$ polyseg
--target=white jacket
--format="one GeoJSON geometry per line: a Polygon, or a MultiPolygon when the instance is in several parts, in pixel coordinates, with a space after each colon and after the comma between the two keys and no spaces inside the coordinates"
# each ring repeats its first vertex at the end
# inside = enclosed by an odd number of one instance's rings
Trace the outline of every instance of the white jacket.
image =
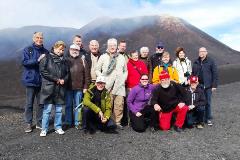
{"type": "Polygon", "coordinates": [[[177,69],[179,77],[179,83],[182,84],[188,84],[187,79],[188,78],[184,76],[184,73],[189,72],[190,75],[192,73],[192,69],[191,62],[186,56],[185,61],[181,62],[180,63],[180,59],[178,57],[175,61],[174,59],[173,66],[174,67],[177,69]]]}
{"type": "Polygon", "coordinates": [[[118,56],[116,59],[116,66],[112,72],[108,75],[106,75],[107,70],[110,63],[110,56],[108,53],[104,53],[106,54],[101,55],[97,63],[96,70],[96,75],[98,76],[103,75],[101,76],[105,76],[106,80],[106,89],[110,91],[112,89],[111,93],[114,95],[125,96],[126,96],[125,83],[128,74],[126,62],[124,56],[120,54],[118,56]]]}

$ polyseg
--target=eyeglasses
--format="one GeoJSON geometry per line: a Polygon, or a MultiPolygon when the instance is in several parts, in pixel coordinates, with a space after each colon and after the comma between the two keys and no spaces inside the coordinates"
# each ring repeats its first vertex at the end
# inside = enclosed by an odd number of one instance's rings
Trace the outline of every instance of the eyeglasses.
{"type": "Polygon", "coordinates": [[[148,79],[140,79],[143,80],[150,80],[148,79]]]}

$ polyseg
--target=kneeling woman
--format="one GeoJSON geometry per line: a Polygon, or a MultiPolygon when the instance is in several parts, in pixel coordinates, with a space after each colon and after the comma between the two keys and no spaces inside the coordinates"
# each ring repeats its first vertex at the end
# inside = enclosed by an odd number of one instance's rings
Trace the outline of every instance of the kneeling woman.
{"type": "Polygon", "coordinates": [[[46,136],[48,129],[49,123],[49,119],[51,112],[52,107],[54,104],[55,108],[55,117],[54,124],[55,132],[58,134],[64,134],[64,131],[62,129],[62,108],[65,103],[65,92],[66,92],[65,88],[68,77],[69,70],[67,67],[66,62],[63,58],[64,51],[65,47],[65,45],[63,41],[58,41],[54,45],[51,53],[46,55],[40,62],[40,70],[42,78],[42,85],[40,95],[40,104],[43,104],[44,106],[42,121],[42,130],[40,134],[42,137],[46,136]]]}
{"type": "Polygon", "coordinates": [[[147,126],[146,122],[146,118],[149,118],[150,120],[149,126],[150,126],[152,131],[156,131],[154,130],[157,129],[158,124],[157,120],[158,122],[157,116],[158,118],[158,112],[155,111],[153,107],[153,106],[148,105],[148,103],[150,99],[152,91],[154,87],[152,84],[149,84],[149,79],[148,75],[144,74],[140,76],[140,83],[131,90],[128,96],[127,101],[128,107],[130,111],[129,114],[132,128],[137,132],[143,132],[146,130],[147,126]]]}

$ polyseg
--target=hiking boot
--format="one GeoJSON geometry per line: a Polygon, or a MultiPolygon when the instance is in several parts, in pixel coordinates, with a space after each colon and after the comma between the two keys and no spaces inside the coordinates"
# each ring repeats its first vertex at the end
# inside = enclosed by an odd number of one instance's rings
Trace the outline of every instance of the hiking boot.
{"type": "Polygon", "coordinates": [[[56,130],[55,129],[55,133],[60,134],[58,135],[63,135],[65,133],[61,128],[56,130]]]}
{"type": "Polygon", "coordinates": [[[198,124],[197,127],[197,129],[203,129],[204,128],[202,124],[198,124]]]}
{"type": "Polygon", "coordinates": [[[29,133],[33,131],[32,130],[31,124],[26,124],[26,126],[24,130],[25,130],[25,133],[29,133]]]}
{"type": "Polygon", "coordinates": [[[174,126],[174,130],[177,132],[179,132],[179,133],[183,131],[182,128],[180,128],[176,126],[174,126]]]}
{"type": "Polygon", "coordinates": [[[207,120],[207,124],[208,126],[212,126],[213,124],[211,120],[207,120]]]}
{"type": "Polygon", "coordinates": [[[40,134],[40,137],[46,137],[47,133],[45,130],[42,130],[40,134]]]}
{"type": "Polygon", "coordinates": [[[118,132],[114,129],[110,129],[103,131],[108,134],[119,134],[119,132],[118,132]]]}

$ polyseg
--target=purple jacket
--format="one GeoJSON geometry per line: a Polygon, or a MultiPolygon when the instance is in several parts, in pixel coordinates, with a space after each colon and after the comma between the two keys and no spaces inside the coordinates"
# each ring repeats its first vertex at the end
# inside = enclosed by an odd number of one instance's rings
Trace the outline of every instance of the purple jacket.
{"type": "Polygon", "coordinates": [[[147,104],[151,96],[152,91],[155,85],[149,84],[145,87],[144,87],[140,84],[132,88],[128,96],[127,101],[128,107],[131,112],[136,113],[140,111],[144,108],[145,104],[147,104]]]}

